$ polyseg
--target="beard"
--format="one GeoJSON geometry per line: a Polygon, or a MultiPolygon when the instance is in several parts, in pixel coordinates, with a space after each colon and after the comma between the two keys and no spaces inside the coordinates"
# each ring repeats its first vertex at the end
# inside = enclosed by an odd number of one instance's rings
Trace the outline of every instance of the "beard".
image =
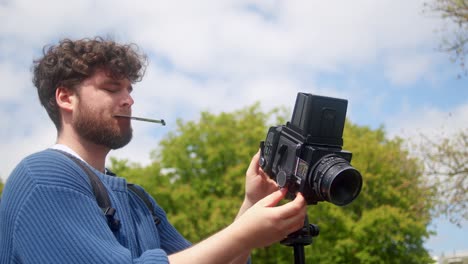
{"type": "Polygon", "coordinates": [[[100,112],[94,111],[82,101],[80,101],[76,117],[73,121],[73,127],[82,138],[98,145],[102,145],[114,150],[121,148],[129,143],[132,138],[132,130],[131,126],[122,130],[120,126],[116,125],[114,117],[110,114],[107,116],[99,116],[100,112]]]}

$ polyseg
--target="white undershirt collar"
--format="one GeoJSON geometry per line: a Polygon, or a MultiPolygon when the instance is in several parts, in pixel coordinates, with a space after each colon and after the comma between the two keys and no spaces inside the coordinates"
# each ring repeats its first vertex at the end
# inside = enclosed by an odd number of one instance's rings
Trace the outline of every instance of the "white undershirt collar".
{"type": "MultiPolygon", "coordinates": [[[[54,149],[55,149],[66,152],[78,158],[90,166],[86,161],[82,158],[74,151],[69,147],[63,144],[56,144],[54,145],[49,148],[54,149]]],[[[107,168],[105,168],[105,174],[109,173],[108,172],[107,168]]]]}
{"type": "Polygon", "coordinates": [[[61,144],[56,144],[50,147],[53,149],[55,149],[63,151],[72,155],[76,157],[85,162],[78,154],[69,147],[65,145],[61,144]]]}

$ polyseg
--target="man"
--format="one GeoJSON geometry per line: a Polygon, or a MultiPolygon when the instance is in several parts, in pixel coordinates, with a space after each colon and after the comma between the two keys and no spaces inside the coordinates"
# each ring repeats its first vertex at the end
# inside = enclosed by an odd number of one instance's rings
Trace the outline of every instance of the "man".
{"type": "Polygon", "coordinates": [[[39,98],[57,129],[57,143],[51,148],[31,155],[20,162],[8,178],[0,205],[0,263],[204,263],[245,263],[252,249],[266,246],[281,240],[290,233],[302,227],[307,205],[300,193],[294,201],[280,206],[275,205],[285,196],[285,190],[278,190],[274,182],[264,175],[258,165],[259,153],[254,156],[246,174],[246,189],[245,198],[235,221],[229,226],[203,241],[191,246],[168,221],[164,212],[150,196],[145,193],[154,208],[158,223],[154,223],[149,209],[135,192],[130,191],[125,179],[109,175],[105,168],[105,159],[110,150],[123,147],[131,140],[132,132],[130,120],[115,115],[130,115],[133,102],[131,95],[134,83],[141,80],[146,66],[146,57],[138,53],[136,45],[123,45],[99,38],[73,41],[66,39],[44,51],[44,57],[35,61],[33,81],[38,91],[39,98]],[[114,217],[120,221],[118,228],[111,228],[99,206],[87,170],[96,175],[108,193],[111,204],[116,211],[114,217]],[[82,167],[74,159],[78,159],[86,167],[82,167]]]}

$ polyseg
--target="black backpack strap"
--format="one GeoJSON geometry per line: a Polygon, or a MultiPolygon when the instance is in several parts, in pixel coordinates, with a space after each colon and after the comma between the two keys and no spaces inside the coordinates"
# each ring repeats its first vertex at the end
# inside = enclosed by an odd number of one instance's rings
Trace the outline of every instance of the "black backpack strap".
{"type": "Polygon", "coordinates": [[[69,158],[77,164],[87,175],[90,181],[94,195],[96,198],[97,203],[103,212],[107,220],[109,226],[112,231],[118,231],[120,227],[120,222],[115,216],[116,209],[111,206],[109,195],[105,187],[102,182],[99,178],[91,169],[87,164],[75,156],[67,152],[55,149],[52,149],[63,154],[69,158]]]}
{"type": "Polygon", "coordinates": [[[161,222],[160,218],[156,215],[153,204],[152,204],[150,200],[146,194],[143,190],[137,187],[133,184],[127,184],[127,188],[133,192],[145,203],[151,214],[154,222],[156,226],[161,222]]]}

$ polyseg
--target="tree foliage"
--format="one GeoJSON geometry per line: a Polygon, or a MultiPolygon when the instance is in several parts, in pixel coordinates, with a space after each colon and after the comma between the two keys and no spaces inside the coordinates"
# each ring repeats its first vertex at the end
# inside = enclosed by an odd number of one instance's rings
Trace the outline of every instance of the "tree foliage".
{"type": "Polygon", "coordinates": [[[421,141],[417,143],[415,147],[418,156],[420,156],[425,168],[425,173],[429,180],[429,182],[437,192],[435,212],[435,216],[445,215],[451,222],[460,226],[463,220],[468,220],[468,132],[465,128],[459,131],[454,135],[442,135],[436,138],[421,134],[420,137],[421,141]]]}
{"type": "Polygon", "coordinates": [[[452,60],[460,65],[462,73],[462,75],[468,75],[468,69],[466,66],[465,62],[468,51],[468,0],[434,0],[425,3],[426,8],[432,13],[435,13],[439,15],[444,19],[453,22],[457,27],[455,31],[451,33],[449,37],[443,37],[440,47],[441,50],[450,54],[452,60]]]}
{"type": "MultiPolygon", "coordinates": [[[[430,263],[430,256],[423,246],[424,241],[431,233],[426,229],[430,221],[430,211],[433,205],[431,197],[435,194],[423,181],[422,169],[417,161],[411,158],[402,146],[402,139],[387,140],[383,129],[374,130],[356,125],[348,121],[344,133],[345,148],[353,153],[352,165],[363,174],[364,184],[360,196],[348,206],[340,207],[327,203],[309,206],[309,221],[320,226],[320,234],[310,246],[305,246],[306,263],[430,263]]],[[[258,149],[259,142],[264,139],[269,126],[285,124],[285,110],[263,113],[257,104],[235,112],[215,114],[203,112],[198,121],[177,121],[176,131],[171,132],[160,142],[160,146],[152,153],[153,163],[145,167],[122,160],[112,159],[112,169],[120,175],[125,175],[129,181],[142,185],[166,211],[170,220],[183,235],[193,242],[197,242],[230,224],[234,219],[243,198],[245,173],[251,158],[258,149]]],[[[293,249],[278,243],[266,248],[254,250],[252,257],[254,263],[291,263],[293,259],[293,249]]]]}

